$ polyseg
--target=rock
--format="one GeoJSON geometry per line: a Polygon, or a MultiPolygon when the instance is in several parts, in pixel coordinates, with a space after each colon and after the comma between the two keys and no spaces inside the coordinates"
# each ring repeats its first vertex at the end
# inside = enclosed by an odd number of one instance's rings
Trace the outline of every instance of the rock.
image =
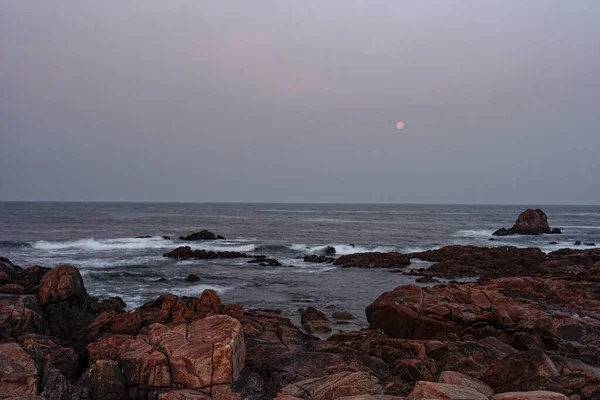
{"type": "Polygon", "coordinates": [[[488,247],[452,245],[440,249],[410,254],[411,257],[437,263],[427,268],[410,271],[410,275],[421,275],[433,277],[452,278],[470,277],[493,278],[508,276],[549,276],[555,274],[564,274],[564,268],[559,266],[551,267],[542,264],[546,259],[546,255],[538,248],[488,247]]]}
{"type": "Polygon", "coordinates": [[[553,228],[550,233],[553,234],[562,234],[562,233],[561,229],[557,228],[553,228]]]}
{"type": "Polygon", "coordinates": [[[325,256],[321,255],[306,255],[303,260],[304,262],[319,263],[333,263],[335,260],[335,258],[325,256]]]}
{"type": "Polygon", "coordinates": [[[212,398],[205,393],[200,392],[196,390],[186,389],[181,389],[177,390],[172,390],[166,393],[162,393],[158,395],[158,400],[210,400],[212,398]]]}
{"type": "Polygon", "coordinates": [[[423,381],[418,381],[408,397],[408,400],[418,400],[422,399],[431,400],[435,399],[464,400],[490,400],[487,396],[469,387],[451,384],[423,381]]]}
{"type": "Polygon", "coordinates": [[[196,282],[201,281],[201,278],[194,274],[189,274],[185,279],[186,281],[191,282],[196,282]]]}
{"type": "Polygon", "coordinates": [[[209,240],[226,239],[221,236],[217,237],[214,233],[208,231],[208,230],[204,229],[199,232],[194,233],[184,237],[180,237],[179,240],[192,241],[209,240]]]}
{"type": "Polygon", "coordinates": [[[102,360],[112,360],[118,362],[130,387],[142,390],[150,390],[174,387],[186,387],[214,393],[229,389],[238,377],[244,365],[245,349],[242,328],[238,321],[230,317],[222,315],[215,315],[186,324],[181,324],[171,327],[156,323],[149,326],[146,333],[134,336],[128,335],[112,335],[106,336],[88,346],[88,353],[91,361],[102,360]]]}
{"type": "Polygon", "coordinates": [[[258,256],[254,259],[247,262],[250,263],[258,263],[262,266],[282,266],[282,265],[278,260],[274,259],[268,258],[265,256],[258,256]]]}
{"type": "Polygon", "coordinates": [[[421,277],[416,279],[416,282],[419,283],[431,283],[437,281],[431,276],[427,276],[425,277],[421,277]]]}
{"type": "Polygon", "coordinates": [[[457,385],[471,388],[484,395],[489,399],[494,396],[494,390],[483,382],[468,375],[453,371],[445,371],[441,373],[438,382],[443,383],[457,385]]]}
{"type": "Polygon", "coordinates": [[[141,239],[152,238],[152,236],[150,235],[144,235],[140,236],[136,236],[133,238],[137,239],[141,239]]]}
{"type": "Polygon", "coordinates": [[[166,257],[178,259],[216,259],[245,258],[249,258],[250,256],[244,253],[227,251],[219,251],[193,250],[188,246],[183,246],[177,248],[170,252],[163,254],[163,257],[166,257]]]}
{"type": "Polygon", "coordinates": [[[0,344],[0,396],[8,395],[11,396],[33,396],[38,394],[38,372],[34,362],[28,354],[17,344],[13,342],[0,344]]]}
{"type": "Polygon", "coordinates": [[[121,372],[121,368],[117,362],[108,360],[96,360],[87,371],[86,370],[79,380],[80,384],[88,388],[90,395],[90,400],[128,400],[127,382],[121,372]]]}
{"type": "Polygon", "coordinates": [[[483,380],[493,388],[496,392],[519,391],[523,390],[544,389],[546,378],[558,377],[560,374],[554,362],[540,349],[525,351],[510,355],[503,360],[491,366],[485,374],[483,380]]]}
{"type": "Polygon", "coordinates": [[[166,236],[164,235],[161,237],[165,240],[171,240],[171,237],[170,236],[166,236]]]}
{"type": "Polygon", "coordinates": [[[396,252],[383,253],[381,252],[368,252],[364,253],[356,253],[339,257],[334,263],[334,265],[340,265],[346,268],[350,267],[367,268],[400,268],[410,265],[410,258],[402,253],[396,252]]]}
{"type": "Polygon", "coordinates": [[[378,394],[372,395],[368,395],[346,396],[337,398],[337,400],[406,400],[405,397],[400,397],[383,394],[378,394]]]}
{"type": "Polygon", "coordinates": [[[323,251],[322,250],[323,255],[329,256],[331,255],[335,255],[336,253],[336,251],[335,247],[331,246],[326,246],[323,251]]]}
{"type": "Polygon", "coordinates": [[[337,353],[309,351],[291,353],[273,359],[261,366],[260,371],[266,382],[271,393],[275,394],[284,387],[292,383],[344,372],[365,372],[376,377],[381,380],[389,376],[390,370],[386,363],[376,357],[337,353]]]}
{"type": "Polygon", "coordinates": [[[286,395],[295,397],[306,400],[331,400],[346,396],[352,396],[368,394],[383,394],[383,390],[377,378],[365,372],[340,372],[340,373],[298,382],[288,385],[281,391],[280,395],[286,395]]]}
{"type": "Polygon", "coordinates": [[[563,394],[555,392],[543,391],[530,391],[528,392],[507,392],[495,395],[491,400],[568,400],[567,396],[563,394]]]}
{"type": "Polygon", "coordinates": [[[319,332],[330,332],[331,328],[329,324],[329,321],[325,315],[325,314],[313,307],[309,307],[301,313],[301,320],[302,324],[308,333],[319,332]]]}
{"type": "Polygon", "coordinates": [[[40,304],[45,305],[49,303],[65,302],[80,306],[84,304],[88,298],[83,282],[82,278],[77,268],[71,265],[58,265],[45,274],[41,282],[38,297],[40,304]]]}
{"type": "Polygon", "coordinates": [[[549,242],[548,244],[553,245],[555,245],[559,243],[555,241],[551,241],[553,242],[549,242]]]}
{"type": "Polygon", "coordinates": [[[501,228],[493,233],[494,236],[504,236],[517,234],[522,235],[537,235],[547,233],[560,233],[560,229],[551,230],[548,224],[547,215],[540,209],[527,209],[519,215],[513,227],[509,229],[501,228]]]}
{"type": "Polygon", "coordinates": [[[596,243],[592,242],[587,242],[582,244],[585,244],[583,245],[590,246],[596,246],[596,243]]]}
{"type": "Polygon", "coordinates": [[[576,246],[578,246],[582,245],[582,242],[578,241],[577,241],[573,244],[576,246]]]}
{"type": "Polygon", "coordinates": [[[353,315],[350,313],[349,312],[337,311],[332,314],[332,316],[334,319],[343,320],[349,320],[353,318],[353,315]]]}
{"type": "Polygon", "coordinates": [[[46,321],[44,320],[42,311],[35,296],[31,295],[18,295],[0,294],[0,341],[5,341],[30,333],[48,333],[48,326],[46,321]]]}

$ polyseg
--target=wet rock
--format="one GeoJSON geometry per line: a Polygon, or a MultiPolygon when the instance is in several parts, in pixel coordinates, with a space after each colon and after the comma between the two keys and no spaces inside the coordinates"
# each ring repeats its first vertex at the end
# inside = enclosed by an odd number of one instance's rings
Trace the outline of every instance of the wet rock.
{"type": "Polygon", "coordinates": [[[196,282],[201,281],[201,278],[194,274],[189,274],[185,279],[186,281],[191,282],[196,282]]]}
{"type": "Polygon", "coordinates": [[[587,242],[585,243],[584,244],[584,245],[589,246],[596,246],[596,243],[592,242],[587,242]]]}
{"type": "Polygon", "coordinates": [[[512,228],[507,229],[501,228],[494,232],[493,235],[498,236],[503,236],[519,234],[520,235],[537,235],[547,233],[560,233],[560,230],[551,230],[548,224],[547,215],[540,209],[528,209],[520,214],[512,228]]]}
{"type": "Polygon", "coordinates": [[[274,259],[268,258],[265,256],[258,256],[254,259],[247,262],[249,263],[259,263],[261,267],[262,266],[282,266],[282,265],[278,260],[274,259]]]}
{"type": "Polygon", "coordinates": [[[367,252],[365,253],[356,253],[339,257],[334,263],[336,265],[340,265],[346,268],[350,267],[365,268],[401,268],[410,265],[410,258],[402,253],[396,252],[390,252],[386,253],[378,252],[367,252]]]}
{"type": "Polygon", "coordinates": [[[487,396],[469,387],[451,384],[423,381],[418,381],[413,390],[408,397],[408,400],[430,400],[437,399],[460,400],[490,400],[487,396]]]}
{"type": "Polygon", "coordinates": [[[549,242],[548,244],[553,245],[555,245],[559,243],[555,241],[551,241],[553,242],[549,242]]]}
{"type": "Polygon", "coordinates": [[[324,313],[312,307],[308,307],[307,309],[301,312],[301,320],[302,324],[308,333],[319,332],[330,332],[331,328],[329,322],[329,321],[324,313]]]}
{"type": "Polygon", "coordinates": [[[337,311],[338,312],[334,312],[332,315],[333,318],[339,320],[348,320],[353,319],[353,315],[350,313],[349,312],[337,311]]]}
{"type": "Polygon", "coordinates": [[[319,263],[333,263],[335,260],[335,258],[321,255],[308,255],[303,258],[304,262],[319,263]]]}
{"type": "Polygon", "coordinates": [[[213,233],[208,231],[209,230],[204,229],[199,232],[194,233],[184,237],[179,237],[179,240],[193,241],[208,240],[217,240],[217,236],[213,233]]]}
{"type": "Polygon", "coordinates": [[[484,395],[489,399],[494,396],[494,390],[483,382],[468,375],[453,371],[443,371],[440,375],[438,382],[443,383],[462,386],[471,388],[484,395]]]}
{"type": "Polygon", "coordinates": [[[530,391],[528,392],[507,392],[495,395],[491,400],[568,400],[567,396],[563,394],[555,392],[543,391],[530,391]]]}
{"type": "Polygon", "coordinates": [[[28,354],[16,343],[0,343],[0,395],[17,396],[33,396],[38,394],[38,372],[34,362],[28,354]]]}
{"type": "Polygon", "coordinates": [[[562,233],[561,229],[557,228],[554,228],[551,230],[551,234],[562,234],[562,233]]]}
{"type": "Polygon", "coordinates": [[[298,382],[288,385],[281,391],[280,395],[286,395],[295,397],[306,400],[330,400],[345,396],[352,396],[370,394],[382,394],[384,391],[377,378],[365,372],[340,372],[340,373],[298,382]]]}
{"type": "Polygon", "coordinates": [[[250,256],[244,253],[227,251],[219,251],[193,250],[188,246],[183,246],[177,248],[170,252],[162,254],[165,257],[180,259],[219,259],[242,258],[249,258],[250,256]]]}
{"type": "Polygon", "coordinates": [[[416,279],[416,282],[419,283],[431,283],[437,281],[431,276],[424,276],[426,277],[421,277],[416,279]]]}
{"type": "Polygon", "coordinates": [[[323,251],[322,250],[323,255],[329,256],[334,255],[336,254],[336,250],[335,247],[331,246],[326,246],[323,251]]]}
{"type": "Polygon", "coordinates": [[[578,241],[577,241],[573,244],[576,246],[578,246],[582,245],[582,242],[578,241]]]}
{"type": "Polygon", "coordinates": [[[144,235],[140,236],[136,236],[133,238],[137,239],[141,239],[152,238],[152,236],[150,235],[144,235]]]}

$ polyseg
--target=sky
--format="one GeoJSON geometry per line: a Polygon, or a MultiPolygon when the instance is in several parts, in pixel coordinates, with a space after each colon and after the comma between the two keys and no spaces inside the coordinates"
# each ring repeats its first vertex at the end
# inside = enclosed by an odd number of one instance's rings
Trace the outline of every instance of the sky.
{"type": "Polygon", "coordinates": [[[40,2],[3,0],[0,5],[0,200],[263,202],[600,204],[600,0],[470,0],[192,1],[151,1],[103,2],[83,0],[40,2]]]}

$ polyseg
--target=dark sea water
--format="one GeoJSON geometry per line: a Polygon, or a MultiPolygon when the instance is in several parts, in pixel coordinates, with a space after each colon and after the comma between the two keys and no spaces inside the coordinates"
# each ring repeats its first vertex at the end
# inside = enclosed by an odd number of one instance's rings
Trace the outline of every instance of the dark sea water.
{"type": "Polygon", "coordinates": [[[587,246],[574,246],[575,241],[600,243],[600,206],[544,206],[551,226],[562,228],[563,235],[517,236],[488,240],[495,228],[512,226],[517,215],[528,206],[438,205],[293,204],[120,203],[46,203],[0,202],[0,255],[24,267],[34,265],[53,266],[60,263],[75,264],[81,271],[88,291],[96,297],[121,296],[131,308],[168,292],[178,295],[198,296],[207,287],[219,292],[224,302],[241,302],[247,308],[265,308],[280,309],[290,316],[297,316],[297,308],[312,306],[322,309],[331,306],[355,314],[354,326],[335,326],[336,329],[354,329],[365,324],[364,308],[380,294],[399,285],[413,283],[415,278],[381,270],[344,269],[328,264],[305,264],[300,257],[321,252],[325,246],[335,246],[338,255],[366,251],[393,251],[410,252],[436,248],[449,244],[468,244],[491,246],[539,247],[546,252],[565,247],[582,248],[587,246]],[[202,229],[207,229],[228,238],[222,241],[184,243],[198,249],[238,251],[277,258],[284,267],[261,267],[242,260],[178,261],[162,257],[163,253],[183,244],[176,238],[202,229]],[[193,284],[183,280],[192,272],[203,280],[193,284]],[[134,239],[141,235],[151,235],[152,239],[134,239]],[[162,239],[162,235],[170,236],[171,240],[162,239]]]}

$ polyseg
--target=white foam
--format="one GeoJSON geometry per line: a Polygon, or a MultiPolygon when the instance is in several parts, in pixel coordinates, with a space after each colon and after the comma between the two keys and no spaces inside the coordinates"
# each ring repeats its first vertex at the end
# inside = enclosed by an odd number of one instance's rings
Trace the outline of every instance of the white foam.
{"type": "Polygon", "coordinates": [[[367,252],[386,252],[397,251],[397,249],[391,246],[379,246],[371,248],[366,247],[362,246],[354,246],[342,244],[331,244],[327,245],[311,246],[304,244],[293,244],[285,246],[294,251],[301,252],[307,254],[318,254],[323,253],[328,246],[333,247],[336,249],[335,255],[344,255],[367,252]]]}
{"type": "Polygon", "coordinates": [[[180,246],[189,246],[193,249],[211,251],[226,251],[247,252],[251,252],[256,250],[256,245],[252,244],[239,244],[231,242],[227,243],[228,242],[219,241],[217,242],[201,242],[180,244],[180,246]]]}
{"type": "Polygon", "coordinates": [[[484,237],[488,238],[488,237],[492,236],[493,231],[489,230],[460,230],[453,234],[453,236],[470,237],[484,237]]]}
{"type": "Polygon", "coordinates": [[[40,250],[73,250],[96,251],[124,250],[147,249],[157,248],[156,249],[172,247],[174,242],[158,236],[149,238],[128,238],[106,239],[96,239],[92,238],[69,241],[48,241],[42,240],[31,243],[32,248],[40,250]]]}

